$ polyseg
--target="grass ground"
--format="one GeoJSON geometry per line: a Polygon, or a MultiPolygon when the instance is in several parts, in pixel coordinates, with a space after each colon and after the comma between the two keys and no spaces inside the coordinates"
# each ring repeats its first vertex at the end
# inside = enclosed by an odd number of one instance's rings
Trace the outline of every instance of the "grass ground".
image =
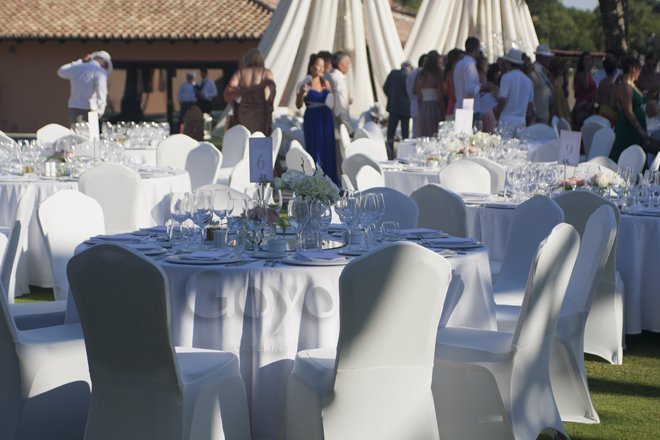
{"type": "MultiPolygon", "coordinates": [[[[587,375],[593,401],[602,423],[592,425],[573,423],[565,423],[566,429],[572,440],[645,440],[660,439],[660,333],[645,333],[638,335],[627,335],[626,340],[627,348],[625,352],[623,365],[612,365],[593,356],[587,355],[586,363],[587,375]]],[[[34,290],[30,294],[18,298],[16,302],[29,302],[49,300],[53,299],[52,291],[48,290],[34,290]]]]}

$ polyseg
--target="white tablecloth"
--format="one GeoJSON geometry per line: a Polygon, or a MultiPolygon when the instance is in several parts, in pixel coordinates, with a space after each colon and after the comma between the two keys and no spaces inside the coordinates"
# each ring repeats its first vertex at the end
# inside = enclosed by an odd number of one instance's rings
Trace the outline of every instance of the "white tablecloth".
{"type": "MultiPolygon", "coordinates": [[[[176,345],[217,349],[233,352],[239,356],[241,372],[246,385],[251,417],[253,439],[284,438],[287,381],[297,352],[304,349],[336,345],[339,332],[339,301],[338,280],[344,266],[290,266],[282,264],[275,267],[266,267],[263,261],[256,261],[243,266],[184,265],[160,261],[168,278],[170,289],[173,338],[176,345]]],[[[462,325],[476,328],[496,329],[490,272],[486,248],[465,255],[448,258],[454,271],[443,310],[441,325],[462,325]]],[[[68,303],[67,322],[74,322],[78,319],[73,300],[68,303]]]]}
{"type": "MultiPolygon", "coordinates": [[[[52,287],[52,274],[44,242],[38,225],[37,214],[37,209],[40,203],[56,192],[62,189],[77,189],[77,181],[66,181],[31,179],[0,181],[0,226],[11,228],[18,201],[28,186],[33,186],[37,189],[35,209],[31,221],[28,226],[28,250],[19,256],[19,265],[17,271],[17,292],[29,292],[29,285],[45,287],[52,287]]],[[[151,226],[164,223],[169,217],[169,200],[168,196],[170,192],[190,192],[190,179],[187,172],[179,170],[176,174],[162,177],[143,178],[142,183],[143,198],[149,211],[144,221],[144,226],[151,226]]]]}
{"type": "Polygon", "coordinates": [[[131,148],[124,150],[124,159],[126,164],[133,165],[146,165],[155,166],[157,165],[156,158],[156,148],[131,148]]]}
{"type": "MultiPolygon", "coordinates": [[[[624,283],[624,329],[626,334],[637,334],[644,330],[660,332],[660,272],[657,267],[657,263],[660,259],[660,218],[629,215],[623,214],[617,239],[616,256],[616,265],[624,283]]],[[[468,235],[487,244],[493,260],[501,261],[506,247],[506,239],[513,216],[513,209],[503,209],[468,206],[468,235]]]]}
{"type": "Polygon", "coordinates": [[[385,186],[394,189],[407,195],[409,195],[416,190],[430,183],[439,183],[439,170],[416,171],[392,170],[384,169],[385,186]]]}

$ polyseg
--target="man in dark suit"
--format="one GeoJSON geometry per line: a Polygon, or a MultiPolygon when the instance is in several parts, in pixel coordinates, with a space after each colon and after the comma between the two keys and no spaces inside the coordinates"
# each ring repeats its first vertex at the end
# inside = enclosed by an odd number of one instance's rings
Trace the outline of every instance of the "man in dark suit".
{"type": "Polygon", "coordinates": [[[397,126],[401,121],[401,134],[403,139],[409,138],[410,103],[406,89],[406,77],[413,67],[410,61],[404,61],[399,69],[392,70],[389,74],[383,87],[384,92],[388,99],[386,109],[389,113],[389,119],[387,131],[387,142],[388,154],[392,159],[393,155],[393,144],[397,126]]]}

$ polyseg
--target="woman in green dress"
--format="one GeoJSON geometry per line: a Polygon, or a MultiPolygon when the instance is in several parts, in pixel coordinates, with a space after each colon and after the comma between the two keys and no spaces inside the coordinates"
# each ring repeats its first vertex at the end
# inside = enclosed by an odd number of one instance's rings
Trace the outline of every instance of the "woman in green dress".
{"type": "Polygon", "coordinates": [[[636,57],[626,57],[622,63],[622,73],[621,83],[618,87],[617,94],[617,100],[619,107],[619,113],[616,124],[615,129],[616,138],[610,154],[611,159],[617,162],[622,151],[631,145],[637,144],[646,149],[649,137],[646,127],[646,116],[643,107],[644,98],[642,94],[637,87],[635,83],[641,71],[641,63],[636,57]]]}

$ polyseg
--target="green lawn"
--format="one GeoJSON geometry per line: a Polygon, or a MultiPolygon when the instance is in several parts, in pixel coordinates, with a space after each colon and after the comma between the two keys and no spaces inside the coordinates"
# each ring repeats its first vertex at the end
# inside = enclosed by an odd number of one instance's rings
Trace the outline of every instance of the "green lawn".
{"type": "MultiPolygon", "coordinates": [[[[612,365],[592,356],[587,356],[586,367],[592,398],[601,420],[601,424],[589,424],[566,423],[566,428],[572,440],[604,440],[608,439],[625,440],[633,440],[660,439],[660,333],[647,333],[639,335],[630,335],[626,337],[627,348],[625,352],[623,365],[612,365]]],[[[52,300],[53,294],[48,290],[34,292],[17,299],[17,302],[26,302],[52,300]]]]}

